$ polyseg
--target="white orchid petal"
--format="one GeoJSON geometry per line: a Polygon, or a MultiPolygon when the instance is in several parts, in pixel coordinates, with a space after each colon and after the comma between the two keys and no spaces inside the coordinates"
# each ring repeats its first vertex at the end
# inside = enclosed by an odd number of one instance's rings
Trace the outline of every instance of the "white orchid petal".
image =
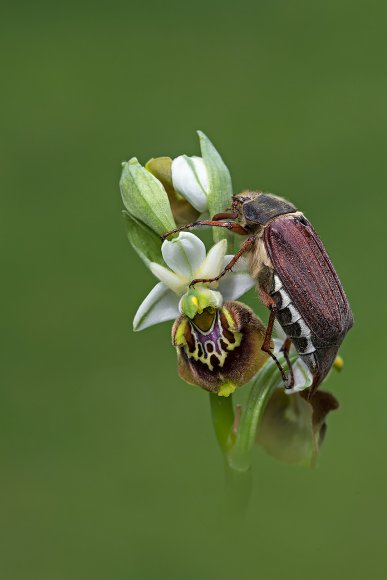
{"type": "Polygon", "coordinates": [[[194,165],[197,174],[202,188],[207,195],[209,188],[209,181],[208,174],[206,166],[202,157],[198,156],[191,156],[191,160],[194,165]]]}
{"type": "Polygon", "coordinates": [[[208,206],[207,194],[208,188],[208,177],[207,170],[201,157],[189,157],[185,155],[181,155],[172,161],[172,181],[174,189],[180,194],[196,209],[200,212],[206,211],[208,206]]]}
{"type": "Polygon", "coordinates": [[[233,300],[237,299],[244,294],[254,286],[256,282],[246,273],[229,272],[223,277],[222,277],[219,283],[218,289],[222,294],[225,300],[233,300]]]}
{"type": "Polygon", "coordinates": [[[188,232],[181,232],[178,237],[169,241],[164,241],[161,249],[164,261],[173,271],[191,280],[195,271],[206,258],[206,249],[202,240],[193,234],[188,232]]]}
{"type": "Polygon", "coordinates": [[[158,283],[151,291],[139,307],[133,321],[133,331],[139,331],[158,323],[176,319],[179,315],[179,308],[178,310],[179,298],[173,292],[162,283],[158,283]]]}
{"type": "Polygon", "coordinates": [[[185,292],[188,281],[187,279],[183,277],[178,275],[167,268],[156,263],[152,262],[149,267],[153,274],[170,289],[174,292],[179,295],[183,294],[185,292]]]}
{"type": "Polygon", "coordinates": [[[292,388],[285,389],[285,393],[289,395],[303,390],[311,386],[313,382],[313,377],[310,371],[307,366],[301,358],[298,358],[292,366],[293,373],[294,377],[294,384],[292,388]]]}
{"type": "Polygon", "coordinates": [[[213,278],[219,275],[223,268],[224,259],[225,253],[227,249],[227,240],[221,240],[210,249],[207,255],[200,265],[200,267],[195,271],[194,276],[196,278],[213,278]]]}
{"type": "MultiPolygon", "coordinates": [[[[285,393],[289,395],[306,389],[312,385],[313,379],[312,373],[302,359],[299,356],[292,365],[292,367],[294,378],[294,384],[292,388],[286,388],[284,389],[285,393]]],[[[274,345],[274,351],[281,364],[286,368],[286,363],[281,352],[284,341],[276,338],[273,339],[274,345]]],[[[284,385],[281,378],[279,378],[278,385],[280,388],[284,388],[284,385]]]]}
{"type": "MultiPolygon", "coordinates": [[[[249,273],[249,269],[248,260],[246,256],[242,255],[234,265],[232,268],[232,271],[238,273],[249,273]]],[[[231,261],[234,256],[235,255],[225,255],[224,259],[223,268],[231,261]]]]}
{"type": "Polygon", "coordinates": [[[277,319],[275,319],[274,324],[273,330],[273,334],[276,338],[277,339],[282,341],[282,343],[286,340],[287,336],[283,329],[279,323],[277,319]]]}

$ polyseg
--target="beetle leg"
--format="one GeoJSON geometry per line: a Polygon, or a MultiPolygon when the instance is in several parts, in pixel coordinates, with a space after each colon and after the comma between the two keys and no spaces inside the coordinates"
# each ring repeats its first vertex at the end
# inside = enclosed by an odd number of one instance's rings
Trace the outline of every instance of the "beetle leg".
{"type": "Polygon", "coordinates": [[[288,378],[282,366],[272,351],[271,346],[271,341],[274,323],[275,321],[277,307],[274,304],[270,306],[270,314],[268,324],[265,335],[263,343],[260,349],[269,354],[276,364],[281,374],[282,380],[286,383],[288,382],[288,378]]]}
{"type": "Polygon", "coordinates": [[[261,350],[267,353],[274,361],[280,371],[283,382],[287,384],[288,382],[288,378],[282,366],[277,358],[272,351],[271,346],[271,341],[274,323],[277,309],[274,303],[269,306],[270,312],[269,320],[261,350]]]}
{"type": "Polygon", "coordinates": [[[228,213],[230,212],[216,214],[212,217],[212,221],[217,221],[222,220],[233,219],[233,220],[237,219],[238,215],[239,214],[235,211],[231,213],[228,213]]]}
{"type": "Polygon", "coordinates": [[[221,273],[217,276],[213,278],[209,279],[195,279],[191,281],[189,285],[190,287],[198,283],[209,283],[214,282],[218,280],[222,277],[229,271],[230,271],[235,264],[240,258],[243,254],[251,250],[255,240],[255,236],[251,236],[243,243],[240,249],[225,267],[221,273]]]}
{"type": "Polygon", "coordinates": [[[295,381],[294,376],[292,364],[289,357],[289,352],[291,345],[291,340],[287,337],[280,350],[283,354],[287,364],[289,371],[290,375],[288,379],[288,383],[285,388],[287,389],[291,389],[294,385],[295,381]]]}
{"type": "Polygon", "coordinates": [[[247,235],[248,232],[238,223],[230,221],[205,220],[201,220],[187,224],[172,230],[163,234],[161,237],[162,241],[171,235],[179,232],[184,230],[191,229],[202,226],[221,227],[226,228],[234,233],[242,235],[247,235]]]}

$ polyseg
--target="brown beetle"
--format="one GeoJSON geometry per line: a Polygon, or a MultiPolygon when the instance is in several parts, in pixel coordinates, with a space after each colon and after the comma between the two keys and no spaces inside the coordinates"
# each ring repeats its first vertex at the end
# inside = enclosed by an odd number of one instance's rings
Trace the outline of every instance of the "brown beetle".
{"type": "Polygon", "coordinates": [[[330,259],[319,237],[307,219],[294,205],[282,198],[269,193],[246,191],[232,197],[232,211],[216,215],[210,220],[197,221],[164,234],[163,238],[184,229],[206,226],[223,227],[238,234],[248,236],[237,253],[216,279],[194,279],[191,284],[211,282],[217,280],[229,271],[242,255],[248,251],[251,276],[257,280],[260,299],[270,310],[270,316],[262,349],[274,359],[288,388],[293,387],[294,379],[288,353],[292,342],[299,355],[309,368],[313,376],[312,392],[319,386],[331,368],[343,339],[353,323],[352,312],[341,283],[330,259]],[[286,377],[284,370],[270,348],[270,344],[275,318],[279,322],[287,337],[282,348],[290,370],[290,378],[286,377]]]}

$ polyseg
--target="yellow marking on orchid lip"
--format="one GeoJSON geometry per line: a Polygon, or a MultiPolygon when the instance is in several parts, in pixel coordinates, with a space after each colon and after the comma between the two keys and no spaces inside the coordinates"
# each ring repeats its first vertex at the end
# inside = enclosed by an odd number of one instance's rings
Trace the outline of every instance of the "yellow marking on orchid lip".
{"type": "Polygon", "coordinates": [[[191,301],[193,305],[197,307],[199,304],[198,298],[195,296],[191,296],[191,301]]]}
{"type": "Polygon", "coordinates": [[[229,311],[225,308],[222,309],[222,310],[225,316],[229,326],[228,328],[233,335],[234,335],[235,341],[234,343],[230,343],[223,335],[223,339],[227,343],[228,347],[228,350],[233,350],[239,346],[240,346],[243,337],[243,333],[237,331],[234,320],[233,319],[229,311]]]}
{"type": "Polygon", "coordinates": [[[178,327],[176,332],[175,335],[175,339],[174,341],[176,346],[186,345],[186,340],[184,336],[184,335],[188,321],[185,317],[178,327]]]}
{"type": "Polygon", "coordinates": [[[235,340],[235,342],[234,343],[230,343],[227,339],[227,338],[223,336],[223,339],[227,344],[229,352],[240,346],[242,340],[243,334],[239,332],[234,331],[230,331],[233,333],[235,340]]]}
{"type": "Polygon", "coordinates": [[[230,313],[226,308],[222,308],[222,310],[224,314],[229,325],[229,330],[235,333],[236,329],[235,323],[230,313]]]}
{"type": "Polygon", "coordinates": [[[234,383],[230,382],[225,382],[227,383],[222,384],[218,392],[218,396],[227,397],[233,393],[236,389],[236,385],[234,383]]]}
{"type": "Polygon", "coordinates": [[[337,355],[334,361],[333,366],[337,371],[341,371],[342,370],[344,365],[344,361],[342,357],[339,355],[337,355]]]}

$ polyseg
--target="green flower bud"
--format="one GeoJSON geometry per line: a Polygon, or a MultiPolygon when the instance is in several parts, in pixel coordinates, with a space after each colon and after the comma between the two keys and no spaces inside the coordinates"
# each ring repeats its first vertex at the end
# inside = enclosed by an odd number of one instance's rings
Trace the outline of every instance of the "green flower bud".
{"type": "Polygon", "coordinates": [[[120,188],[123,201],[129,215],[150,228],[156,234],[161,235],[167,231],[175,228],[176,226],[171,210],[167,194],[164,188],[158,179],[143,167],[141,165],[135,157],[129,161],[124,163],[120,183],[120,188]]]}

